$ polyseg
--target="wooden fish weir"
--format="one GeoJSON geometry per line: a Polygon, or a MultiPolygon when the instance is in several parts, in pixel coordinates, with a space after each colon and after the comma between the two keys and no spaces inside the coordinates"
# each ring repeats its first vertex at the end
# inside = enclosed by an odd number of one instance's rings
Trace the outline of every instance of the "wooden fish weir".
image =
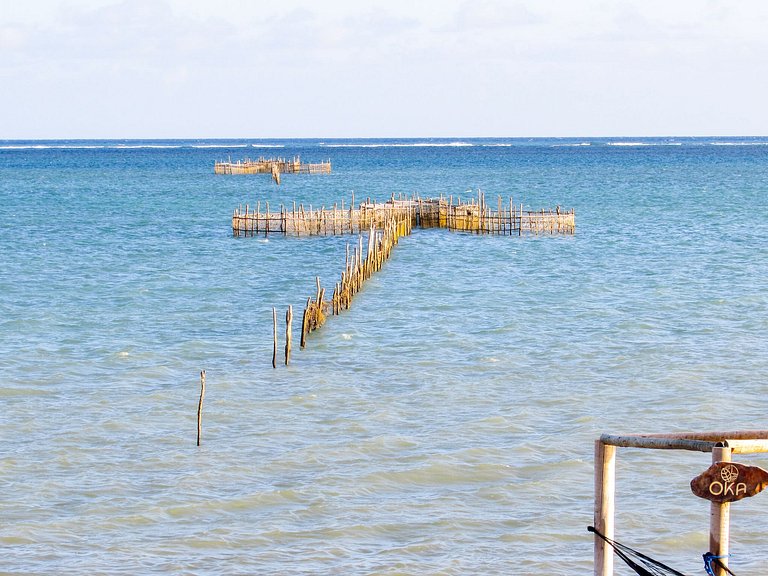
{"type": "Polygon", "coordinates": [[[536,211],[524,210],[523,205],[515,205],[510,198],[506,207],[499,196],[496,210],[486,204],[484,194],[479,192],[477,200],[465,202],[451,198],[398,200],[394,198],[382,203],[373,202],[369,199],[355,207],[354,196],[349,207],[345,209],[343,201],[329,208],[316,208],[293,204],[291,208],[281,205],[279,212],[270,212],[268,203],[262,213],[260,201],[253,212],[248,205],[239,207],[233,212],[232,227],[234,236],[253,236],[261,234],[280,233],[286,235],[328,235],[361,234],[372,226],[382,230],[392,217],[397,220],[408,219],[412,227],[431,228],[437,227],[482,234],[516,235],[529,234],[575,234],[575,210],[564,211],[559,208],[536,211]]]}
{"type": "Polygon", "coordinates": [[[559,206],[554,209],[536,211],[524,210],[523,204],[515,205],[510,197],[506,206],[499,195],[495,211],[486,203],[484,194],[480,192],[477,198],[465,203],[459,198],[455,203],[453,197],[422,201],[417,199],[418,226],[425,228],[437,227],[457,231],[464,231],[482,234],[519,235],[524,233],[537,234],[575,234],[575,210],[563,211],[559,206]]]}
{"type": "MultiPolygon", "coordinates": [[[[344,269],[329,301],[325,299],[326,290],[321,286],[320,278],[316,276],[316,291],[314,297],[309,297],[302,316],[300,347],[305,348],[307,335],[321,327],[326,321],[328,314],[339,315],[342,310],[349,309],[354,295],[358,293],[365,282],[376,272],[380,270],[386,260],[390,257],[392,250],[402,236],[409,235],[412,230],[412,219],[408,211],[403,211],[390,218],[379,230],[375,222],[370,222],[365,243],[362,234],[358,235],[357,245],[350,253],[350,245],[347,244],[344,269]]],[[[289,364],[290,354],[291,326],[292,311],[290,306],[286,315],[285,366],[289,364]]],[[[273,324],[274,338],[272,366],[277,367],[278,332],[276,311],[273,307],[273,324]]]]}
{"type": "Polygon", "coordinates": [[[316,163],[302,163],[300,157],[296,156],[290,160],[283,158],[268,158],[261,157],[256,160],[248,159],[236,162],[228,161],[217,161],[214,165],[214,174],[272,174],[279,185],[279,174],[327,174],[331,173],[331,161],[316,163]]]}
{"type": "MultiPolygon", "coordinates": [[[[477,201],[454,203],[452,198],[427,199],[413,198],[409,200],[391,198],[388,202],[376,203],[368,199],[355,207],[354,195],[348,209],[337,204],[330,208],[315,209],[294,203],[290,210],[281,204],[279,212],[270,212],[268,202],[262,213],[260,201],[253,212],[247,204],[244,211],[241,206],[233,212],[233,236],[254,236],[258,234],[309,235],[357,235],[357,242],[350,254],[350,244],[347,245],[344,269],[330,299],[326,301],[326,291],[316,276],[316,293],[308,298],[302,317],[300,348],[305,348],[307,335],[320,328],[325,322],[329,314],[338,315],[343,310],[349,309],[353,298],[371,276],[381,268],[402,236],[410,235],[415,225],[422,228],[439,227],[453,230],[492,234],[520,235],[524,232],[538,234],[573,234],[575,230],[575,212],[557,210],[526,211],[509,200],[508,209],[504,209],[500,197],[496,212],[486,205],[484,195],[479,192],[477,201]]],[[[276,312],[273,308],[274,334],[273,367],[276,367],[277,337],[276,312]]],[[[286,340],[290,337],[289,312],[286,317],[286,340]]],[[[286,343],[286,365],[288,365],[290,346],[286,343]]]]}
{"type": "Polygon", "coordinates": [[[316,280],[316,292],[314,300],[310,297],[307,301],[303,316],[300,348],[306,347],[306,336],[321,327],[325,321],[329,310],[332,315],[339,315],[342,310],[349,309],[353,298],[361,289],[363,285],[373,274],[381,269],[385,261],[389,259],[392,250],[402,236],[410,235],[412,228],[412,220],[407,212],[402,212],[395,216],[391,217],[379,231],[374,223],[370,224],[365,242],[362,234],[358,235],[357,245],[350,254],[350,245],[347,244],[344,270],[335,286],[330,302],[325,300],[325,288],[321,287],[319,276],[316,280]]]}

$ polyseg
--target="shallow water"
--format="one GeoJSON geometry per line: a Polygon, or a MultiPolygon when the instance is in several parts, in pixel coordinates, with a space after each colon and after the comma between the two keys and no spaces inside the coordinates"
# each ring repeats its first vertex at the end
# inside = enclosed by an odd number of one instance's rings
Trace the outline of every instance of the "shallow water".
{"type": "MultiPolygon", "coordinates": [[[[765,139],[463,140],[426,141],[0,142],[0,398],[1,572],[16,573],[545,574],[590,573],[594,440],[602,433],[763,428],[768,361],[768,205],[768,148],[765,139]],[[271,368],[272,308],[301,310],[318,274],[327,287],[338,279],[349,238],[232,238],[229,217],[239,204],[302,202],[315,205],[395,194],[474,196],[477,189],[535,208],[575,207],[578,233],[571,237],[495,237],[423,229],[402,240],[383,269],[367,283],[349,311],[331,318],[287,367],[271,368]],[[213,160],[273,154],[334,162],[330,176],[286,176],[279,189],[266,177],[213,176],[213,160]],[[202,447],[194,446],[200,369],[207,373],[202,447]]],[[[708,454],[619,450],[617,536],[687,573],[703,573],[699,560],[707,545],[709,504],[692,496],[687,483],[709,465],[708,454]]],[[[732,505],[732,548],[735,573],[764,572],[766,499],[760,496],[732,505]]],[[[739,460],[768,467],[765,456],[754,455],[739,460]]]]}

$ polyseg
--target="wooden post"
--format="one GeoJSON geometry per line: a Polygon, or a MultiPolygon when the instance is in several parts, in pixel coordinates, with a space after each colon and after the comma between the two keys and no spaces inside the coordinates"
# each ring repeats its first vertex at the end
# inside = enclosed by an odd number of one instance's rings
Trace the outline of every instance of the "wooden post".
{"type": "Polygon", "coordinates": [[[306,339],[308,319],[308,313],[311,302],[311,298],[308,298],[306,306],[303,314],[302,323],[301,337],[300,342],[300,348],[304,349],[306,345],[306,339]]]}
{"type": "Polygon", "coordinates": [[[286,314],[286,333],[285,356],[285,365],[288,366],[289,364],[291,351],[292,337],[292,305],[289,305],[286,314]]]}
{"type": "MultiPolygon", "coordinates": [[[[615,485],[615,464],[616,446],[604,444],[601,440],[596,440],[595,445],[595,484],[594,527],[608,538],[614,539],[615,485]]],[[[613,576],[613,552],[604,540],[595,535],[594,560],[594,576],[613,576]]]]}
{"type": "Polygon", "coordinates": [[[201,387],[197,416],[197,446],[200,446],[201,441],[202,423],[202,410],[205,392],[205,381],[206,375],[205,370],[202,370],[200,375],[201,387]]]}
{"type": "Polygon", "coordinates": [[[498,206],[497,210],[495,230],[496,234],[501,234],[502,224],[501,217],[502,219],[502,199],[500,195],[498,197],[498,206]]]}
{"type": "MultiPolygon", "coordinates": [[[[712,502],[710,506],[710,527],[709,550],[713,555],[721,557],[719,560],[726,568],[728,564],[729,542],[730,503],[721,503],[712,502]]],[[[717,444],[712,450],[712,463],[721,462],[730,462],[732,451],[726,440],[717,444]]],[[[715,576],[726,576],[726,571],[722,568],[714,566],[715,576]]]]}
{"type": "Polygon", "coordinates": [[[277,319],[276,308],[273,307],[273,355],[272,362],[273,368],[276,368],[276,362],[278,342],[277,329],[277,319]]]}

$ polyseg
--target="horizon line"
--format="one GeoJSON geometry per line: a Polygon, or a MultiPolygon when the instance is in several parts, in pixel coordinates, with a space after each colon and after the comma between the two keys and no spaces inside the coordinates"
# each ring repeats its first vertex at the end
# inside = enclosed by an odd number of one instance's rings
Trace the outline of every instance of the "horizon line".
{"type": "Polygon", "coordinates": [[[708,134],[696,135],[671,134],[647,135],[616,134],[609,135],[511,136],[471,136],[467,135],[457,136],[313,136],[219,136],[159,137],[155,136],[147,137],[40,137],[26,138],[22,137],[0,138],[0,142],[29,141],[167,141],[194,140],[247,140],[270,141],[280,140],[284,141],[297,140],[446,140],[459,140],[463,139],[484,140],[502,139],[509,140],[578,139],[654,139],[662,138],[675,139],[695,139],[710,138],[714,139],[733,138],[768,138],[768,134],[739,134],[717,135],[708,134]]]}

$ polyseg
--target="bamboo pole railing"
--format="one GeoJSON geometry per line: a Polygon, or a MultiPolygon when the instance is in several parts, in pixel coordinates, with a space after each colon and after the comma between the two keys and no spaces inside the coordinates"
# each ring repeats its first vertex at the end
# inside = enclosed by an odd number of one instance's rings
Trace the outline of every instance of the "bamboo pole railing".
{"type": "MultiPolygon", "coordinates": [[[[730,461],[732,453],[768,453],[768,430],[754,431],[692,432],[665,434],[602,435],[595,443],[594,476],[595,480],[594,527],[609,539],[614,539],[615,526],[616,454],[619,447],[674,450],[685,450],[712,453],[712,462],[730,461]]],[[[729,504],[717,504],[713,502],[710,506],[710,552],[718,556],[727,556],[729,541],[729,504]]],[[[613,554],[604,540],[595,535],[594,550],[594,576],[613,576],[613,554]]],[[[718,568],[716,576],[725,576],[724,570],[718,568]]],[[[726,557],[720,560],[727,566],[726,557]]]]}

